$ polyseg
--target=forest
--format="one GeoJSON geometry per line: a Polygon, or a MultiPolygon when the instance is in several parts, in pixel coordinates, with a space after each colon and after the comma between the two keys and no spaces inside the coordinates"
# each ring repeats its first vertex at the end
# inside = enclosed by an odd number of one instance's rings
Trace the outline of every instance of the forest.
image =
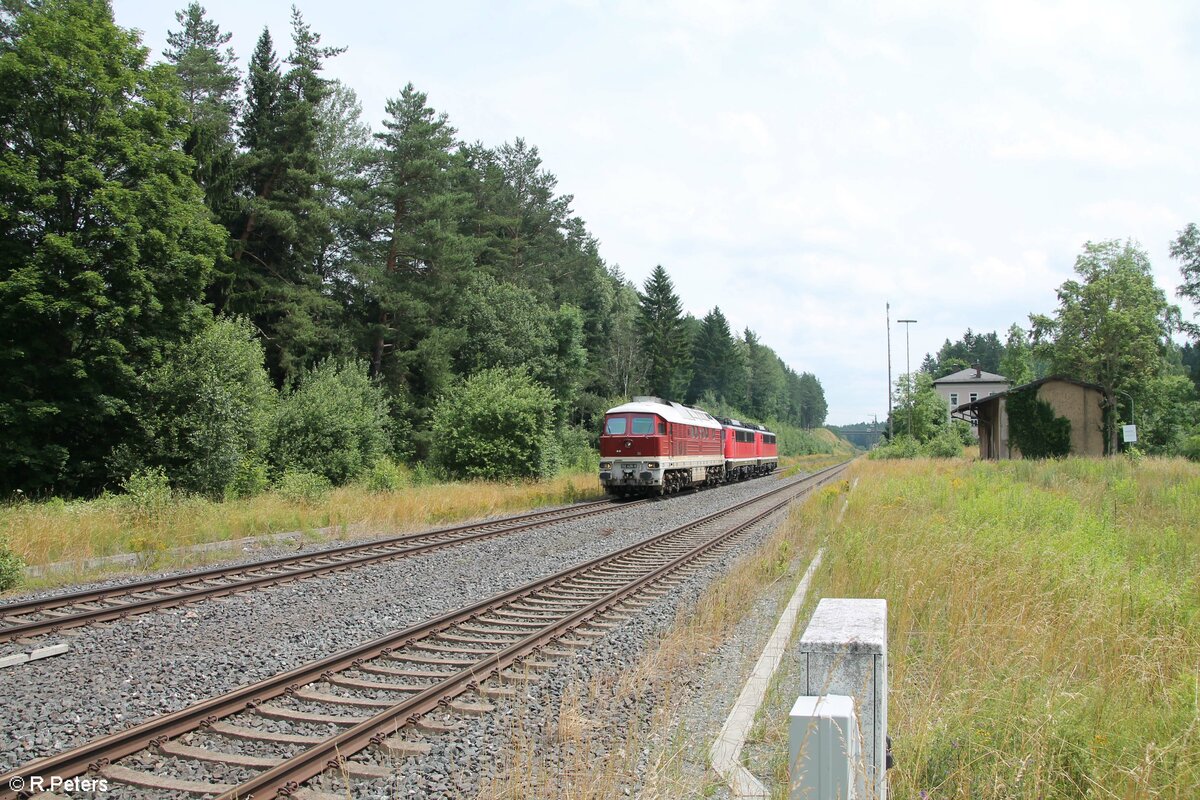
{"type": "MultiPolygon", "coordinates": [[[[1107,438],[1116,442],[1115,426],[1132,423],[1138,426],[1136,452],[1200,459],[1200,327],[1168,301],[1165,293],[1155,282],[1147,252],[1133,241],[1111,240],[1085,243],[1075,261],[1075,277],[1057,288],[1058,308],[1050,313],[1029,313],[1027,327],[1011,324],[1003,340],[996,332],[976,333],[969,328],[958,341],[946,340],[937,353],[926,354],[916,375],[902,376],[896,387],[897,404],[892,420],[896,433],[924,446],[948,434],[945,401],[934,392],[932,381],[971,366],[1006,377],[1016,386],[1056,374],[1100,385],[1116,404],[1105,421],[1107,438]]],[[[1169,253],[1178,264],[1182,280],[1177,293],[1200,304],[1200,230],[1194,222],[1183,229],[1170,244],[1169,253]]],[[[903,452],[920,452],[910,441],[903,452]]]]}
{"type": "MultiPolygon", "coordinates": [[[[791,369],[749,328],[735,333],[718,307],[699,319],[684,313],[669,272],[660,265],[640,288],[610,263],[533,145],[519,138],[498,145],[461,141],[448,116],[411,84],[399,86],[379,118],[365,114],[352,88],[322,75],[344,49],[326,45],[295,8],[286,47],[264,28],[242,70],[222,27],[195,2],[178,12],[161,59],[153,58],[136,33],[117,26],[106,0],[4,0],[0,20],[0,323],[0,497],[93,496],[138,476],[157,475],[178,490],[216,497],[252,494],[293,472],[343,484],[382,464],[405,461],[454,477],[540,476],[586,462],[603,410],[636,394],[653,394],[788,429],[821,426],[827,409],[818,378],[791,369]]],[[[804,450],[809,440],[792,435],[793,449],[804,450]]]]}

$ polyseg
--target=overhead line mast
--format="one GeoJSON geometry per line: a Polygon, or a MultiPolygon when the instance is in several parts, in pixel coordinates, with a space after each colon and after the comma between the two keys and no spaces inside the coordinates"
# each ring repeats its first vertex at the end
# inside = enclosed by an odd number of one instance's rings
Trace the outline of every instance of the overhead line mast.
{"type": "Polygon", "coordinates": [[[887,408],[888,406],[888,438],[889,442],[894,439],[894,435],[892,413],[892,384],[891,361],[890,338],[890,302],[885,304],[885,310],[887,321],[887,353],[888,375],[887,381],[888,395],[887,408]]]}

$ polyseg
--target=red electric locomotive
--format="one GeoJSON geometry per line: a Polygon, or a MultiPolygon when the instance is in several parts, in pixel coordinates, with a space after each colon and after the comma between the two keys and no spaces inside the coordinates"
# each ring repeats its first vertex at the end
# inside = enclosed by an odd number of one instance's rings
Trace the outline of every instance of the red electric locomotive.
{"type": "Polygon", "coordinates": [[[763,426],[750,423],[743,423],[735,419],[719,418],[723,428],[725,464],[727,480],[744,479],[767,474],[775,470],[778,465],[776,436],[763,426]]]}
{"type": "Polygon", "coordinates": [[[635,397],[632,402],[610,409],[606,414],[604,430],[600,438],[600,479],[608,493],[620,496],[639,494],[665,494],[686,488],[744,479],[771,472],[777,465],[775,438],[766,428],[713,417],[701,410],[651,397],[635,397]]]}

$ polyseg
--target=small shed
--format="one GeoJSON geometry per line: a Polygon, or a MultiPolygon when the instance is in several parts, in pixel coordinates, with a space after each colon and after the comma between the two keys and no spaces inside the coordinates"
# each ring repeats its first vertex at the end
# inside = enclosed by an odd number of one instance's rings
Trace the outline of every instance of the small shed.
{"type": "Polygon", "coordinates": [[[1023,458],[1020,449],[1012,440],[1012,423],[1008,411],[1009,401],[1019,393],[1034,391],[1037,399],[1049,405],[1055,417],[1069,421],[1069,453],[1078,456],[1098,456],[1106,454],[1104,422],[1105,410],[1115,405],[1102,386],[1063,376],[1051,376],[954,407],[951,412],[953,417],[966,420],[978,427],[981,459],[1023,458]]]}

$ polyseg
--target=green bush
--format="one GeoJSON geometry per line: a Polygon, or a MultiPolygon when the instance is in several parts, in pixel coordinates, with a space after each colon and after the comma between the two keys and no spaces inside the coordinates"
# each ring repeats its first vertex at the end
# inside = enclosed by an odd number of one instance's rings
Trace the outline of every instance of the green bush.
{"type": "Polygon", "coordinates": [[[1195,435],[1186,439],[1183,444],[1181,450],[1181,455],[1192,461],[1200,462],[1200,435],[1195,435]]]}
{"type": "Polygon", "coordinates": [[[899,435],[892,441],[874,448],[868,456],[872,459],[918,458],[923,455],[921,445],[912,437],[905,435],[899,435]]]}
{"type": "Polygon", "coordinates": [[[598,457],[598,451],[592,446],[591,437],[588,432],[580,428],[572,426],[566,426],[558,432],[557,437],[559,448],[559,455],[560,471],[571,472],[593,472],[597,470],[598,457]]]}
{"type": "Polygon", "coordinates": [[[119,447],[113,458],[113,469],[125,474],[157,467],[163,469],[174,487],[216,498],[222,495],[245,459],[262,456],[276,395],[263,365],[264,353],[251,324],[243,319],[217,318],[192,339],[172,348],[160,365],[148,371],[142,378],[142,401],[137,411],[141,432],[136,444],[119,447]]]}
{"type": "Polygon", "coordinates": [[[411,469],[409,479],[413,486],[423,486],[432,485],[443,481],[444,477],[436,466],[425,462],[417,462],[411,469]]]}
{"type": "Polygon", "coordinates": [[[498,368],[479,372],[463,381],[451,394],[442,397],[435,408],[432,424],[434,435],[431,454],[437,465],[453,477],[500,479],[544,476],[557,467],[560,455],[552,428],[555,402],[550,390],[532,380],[524,371],[498,368]]]}
{"type": "Polygon", "coordinates": [[[978,444],[978,440],[970,423],[960,419],[956,419],[952,421],[952,429],[957,435],[960,441],[963,446],[972,446],[978,444]]]}
{"type": "Polygon", "coordinates": [[[405,480],[403,470],[389,458],[384,457],[377,460],[366,473],[364,483],[369,490],[377,492],[385,492],[396,491],[404,486],[405,480]]]}
{"type": "Polygon", "coordinates": [[[268,469],[266,464],[257,458],[245,457],[239,463],[232,479],[225,489],[225,498],[230,499],[241,499],[253,497],[265,491],[269,486],[268,469]]]}
{"type": "Polygon", "coordinates": [[[302,471],[287,471],[280,478],[277,485],[277,492],[288,501],[296,503],[316,503],[321,501],[331,489],[331,484],[325,476],[317,473],[302,471]]]}
{"type": "Polygon", "coordinates": [[[937,436],[926,443],[923,448],[925,454],[930,457],[937,458],[956,458],[962,455],[964,445],[958,433],[953,428],[946,428],[937,436]]]}
{"type": "Polygon", "coordinates": [[[0,541],[0,591],[6,591],[19,585],[23,577],[25,565],[23,559],[11,550],[7,542],[0,541]]]}
{"type": "Polygon", "coordinates": [[[343,363],[327,359],[302,375],[297,386],[282,395],[272,429],[270,455],[272,463],[279,472],[309,472],[323,475],[332,485],[341,485],[356,477],[381,458],[392,454],[392,423],[389,417],[389,404],[383,389],[368,378],[366,364],[361,362],[343,363]]]}
{"type": "Polygon", "coordinates": [[[173,499],[173,492],[166,474],[162,467],[156,467],[136,471],[120,484],[124,494],[114,500],[122,509],[142,518],[155,518],[169,507],[173,499]]]}

